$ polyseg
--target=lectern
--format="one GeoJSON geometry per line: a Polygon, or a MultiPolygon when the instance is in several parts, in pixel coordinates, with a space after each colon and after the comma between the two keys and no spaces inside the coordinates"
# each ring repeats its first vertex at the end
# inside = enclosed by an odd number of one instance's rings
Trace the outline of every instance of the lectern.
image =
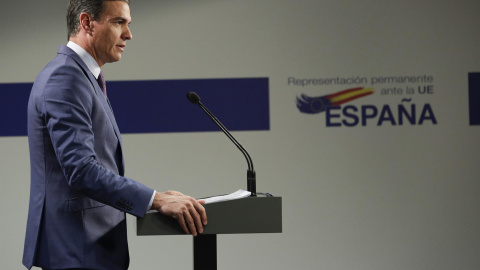
{"type": "MultiPolygon", "coordinates": [[[[220,202],[204,205],[207,213],[208,221],[208,225],[204,227],[204,233],[193,238],[194,254],[194,270],[217,269],[217,234],[239,234],[262,233],[282,233],[282,201],[281,197],[249,197],[242,199],[220,202]]],[[[137,235],[186,235],[175,219],[165,216],[157,212],[149,212],[142,218],[137,218],[137,235]]]]}

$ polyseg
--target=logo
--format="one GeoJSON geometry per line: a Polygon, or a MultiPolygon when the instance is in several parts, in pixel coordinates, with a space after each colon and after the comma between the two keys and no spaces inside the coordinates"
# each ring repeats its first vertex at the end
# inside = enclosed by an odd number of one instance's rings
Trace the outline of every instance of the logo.
{"type": "MultiPolygon", "coordinates": [[[[371,125],[379,126],[388,125],[392,126],[415,125],[422,125],[426,123],[437,124],[437,120],[433,109],[430,103],[418,104],[414,102],[414,96],[423,97],[431,96],[435,93],[433,84],[423,84],[425,82],[433,83],[433,77],[429,76],[399,76],[397,77],[374,77],[370,78],[371,85],[379,85],[380,89],[379,91],[380,97],[398,97],[400,102],[396,105],[391,103],[382,105],[369,104],[359,105],[347,104],[351,101],[371,95],[375,92],[373,88],[356,87],[347,89],[334,93],[322,96],[310,96],[303,93],[296,97],[296,104],[299,111],[305,114],[325,114],[325,123],[327,127],[340,127],[373,126],[371,125]],[[422,84],[410,85],[414,83],[422,83],[422,84]],[[404,83],[404,86],[397,86],[404,83]]],[[[304,87],[307,82],[309,86],[316,84],[321,84],[322,80],[292,80],[288,81],[293,83],[291,85],[304,87]]],[[[474,84],[476,88],[475,94],[477,99],[476,104],[480,104],[480,73],[478,73],[474,84]]],[[[475,107],[479,109],[474,113],[480,126],[480,106],[475,107]]],[[[360,78],[363,82],[367,82],[367,78],[360,78]]],[[[343,83],[340,79],[339,84],[343,83]]]]}
{"type": "Polygon", "coordinates": [[[369,95],[373,93],[373,89],[370,88],[366,89],[362,87],[357,88],[349,89],[332,94],[324,96],[314,97],[310,97],[304,94],[303,93],[299,99],[297,96],[297,108],[303,113],[314,114],[318,113],[323,112],[328,108],[333,106],[337,106],[362,97],[369,95]]]}

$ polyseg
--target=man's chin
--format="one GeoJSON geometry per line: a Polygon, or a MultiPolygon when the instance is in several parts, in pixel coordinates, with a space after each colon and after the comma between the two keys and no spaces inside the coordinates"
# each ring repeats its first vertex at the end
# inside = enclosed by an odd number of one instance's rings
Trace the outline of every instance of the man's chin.
{"type": "Polygon", "coordinates": [[[120,55],[117,57],[109,59],[110,60],[106,63],[112,63],[117,62],[121,60],[121,55],[120,55]]]}

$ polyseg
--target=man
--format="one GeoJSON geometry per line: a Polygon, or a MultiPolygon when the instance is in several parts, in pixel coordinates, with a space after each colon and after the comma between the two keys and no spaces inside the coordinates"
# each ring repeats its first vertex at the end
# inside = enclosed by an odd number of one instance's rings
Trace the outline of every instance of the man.
{"type": "Polygon", "coordinates": [[[179,192],[171,191],[160,193],[138,182],[123,176],[124,172],[121,137],[107,98],[101,69],[104,64],[119,61],[125,49],[126,41],[133,38],[129,28],[131,20],[128,0],[71,0],[68,7],[67,16],[69,39],[67,46],[61,46],[55,58],[41,72],[34,83],[28,104],[28,132],[30,152],[31,174],[30,200],[23,263],[29,270],[33,265],[48,269],[86,269],[125,270],[129,266],[125,213],[141,217],[150,208],[177,219],[184,231],[195,236],[203,231],[203,226],[207,224],[207,216],[201,202],[179,192]]]}

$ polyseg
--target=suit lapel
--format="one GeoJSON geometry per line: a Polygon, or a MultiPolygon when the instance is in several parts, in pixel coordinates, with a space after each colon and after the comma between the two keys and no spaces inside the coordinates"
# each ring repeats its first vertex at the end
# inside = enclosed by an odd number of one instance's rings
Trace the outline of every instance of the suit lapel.
{"type": "Polygon", "coordinates": [[[124,174],[124,163],[122,147],[122,141],[120,132],[113,113],[113,110],[108,99],[103,93],[97,81],[93,75],[89,72],[90,73],[87,73],[90,81],[94,87],[97,96],[100,100],[105,111],[114,129],[116,136],[119,141],[119,145],[121,153],[122,161],[122,163],[119,169],[120,176],[124,174]]]}
{"type": "Polygon", "coordinates": [[[95,90],[96,95],[99,99],[101,102],[103,107],[111,122],[117,136],[120,142],[121,142],[121,138],[119,129],[115,120],[114,114],[109,102],[102,92],[102,91],[96,80],[94,76],[89,72],[88,77],[95,90]]]}

